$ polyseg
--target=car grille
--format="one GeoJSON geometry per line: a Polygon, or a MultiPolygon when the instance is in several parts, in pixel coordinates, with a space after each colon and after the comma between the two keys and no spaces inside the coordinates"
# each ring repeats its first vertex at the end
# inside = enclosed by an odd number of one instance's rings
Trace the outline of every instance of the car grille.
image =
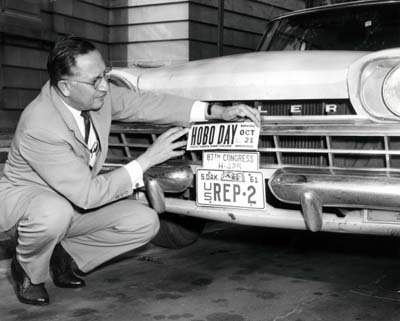
{"type": "Polygon", "coordinates": [[[306,167],[341,168],[348,169],[400,169],[400,137],[376,136],[336,136],[332,135],[320,136],[299,136],[273,135],[264,135],[260,137],[259,150],[261,157],[260,166],[263,168],[274,166],[279,167],[287,166],[306,167]]]}
{"type": "MultiPolygon", "coordinates": [[[[375,124],[371,123],[365,124],[350,123],[346,124],[274,125],[265,124],[261,131],[258,149],[260,153],[260,168],[276,168],[288,166],[352,169],[400,170],[400,124],[375,124]]],[[[146,126],[142,124],[114,124],[111,129],[110,140],[110,151],[108,155],[108,163],[125,163],[141,154],[156,138],[161,133],[168,128],[160,126],[146,126]]],[[[191,163],[201,165],[202,152],[187,152],[184,157],[191,163]]]]}

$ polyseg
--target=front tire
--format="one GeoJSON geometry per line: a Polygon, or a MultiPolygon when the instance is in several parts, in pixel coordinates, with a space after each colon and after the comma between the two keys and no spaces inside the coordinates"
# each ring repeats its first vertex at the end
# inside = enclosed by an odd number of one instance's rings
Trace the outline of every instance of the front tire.
{"type": "Polygon", "coordinates": [[[160,228],[157,234],[151,242],[155,245],[166,248],[175,249],[182,248],[191,244],[197,241],[204,228],[206,221],[202,219],[193,217],[169,213],[164,213],[159,215],[160,223],[160,228]]]}

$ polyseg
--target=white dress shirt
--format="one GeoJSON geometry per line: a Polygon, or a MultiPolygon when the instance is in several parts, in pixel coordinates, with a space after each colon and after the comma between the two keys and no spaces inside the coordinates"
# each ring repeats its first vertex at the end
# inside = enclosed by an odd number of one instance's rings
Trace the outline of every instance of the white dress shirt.
{"type": "MultiPolygon", "coordinates": [[[[90,121],[89,137],[87,146],[90,152],[90,156],[89,165],[91,168],[95,163],[99,149],[99,144],[97,136],[95,131],[93,127],[92,121],[90,121]]],[[[79,130],[83,137],[85,137],[85,129],[84,120],[82,116],[81,115],[81,111],[78,110],[73,108],[67,104],[63,101],[66,106],[68,109],[72,114],[78,126],[79,130]]]]}

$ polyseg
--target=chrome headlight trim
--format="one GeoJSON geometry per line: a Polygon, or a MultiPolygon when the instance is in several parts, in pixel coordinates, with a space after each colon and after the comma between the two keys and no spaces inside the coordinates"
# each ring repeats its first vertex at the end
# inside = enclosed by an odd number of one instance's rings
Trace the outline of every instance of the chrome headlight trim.
{"type": "Polygon", "coordinates": [[[393,48],[367,54],[354,62],[349,66],[348,79],[347,78],[349,93],[349,97],[352,104],[356,111],[358,116],[372,119],[379,122],[393,121],[398,122],[400,115],[395,114],[389,109],[384,100],[382,92],[384,81],[392,69],[400,65],[400,48],[393,48]]]}
{"type": "Polygon", "coordinates": [[[385,104],[390,111],[397,116],[400,116],[400,65],[397,65],[389,71],[385,78],[383,82],[382,89],[382,97],[385,104]]]}

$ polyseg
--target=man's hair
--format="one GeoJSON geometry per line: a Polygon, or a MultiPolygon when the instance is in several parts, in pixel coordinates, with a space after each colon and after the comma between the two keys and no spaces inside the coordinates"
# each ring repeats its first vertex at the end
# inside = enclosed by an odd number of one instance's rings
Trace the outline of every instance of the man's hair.
{"type": "Polygon", "coordinates": [[[69,35],[56,42],[53,48],[51,49],[48,57],[47,68],[50,80],[50,84],[53,86],[57,86],[58,81],[64,76],[68,75],[69,76],[73,75],[70,69],[76,65],[76,57],[80,55],[86,54],[92,51],[96,50],[96,47],[90,42],[82,38],[74,36],[69,35]]]}

